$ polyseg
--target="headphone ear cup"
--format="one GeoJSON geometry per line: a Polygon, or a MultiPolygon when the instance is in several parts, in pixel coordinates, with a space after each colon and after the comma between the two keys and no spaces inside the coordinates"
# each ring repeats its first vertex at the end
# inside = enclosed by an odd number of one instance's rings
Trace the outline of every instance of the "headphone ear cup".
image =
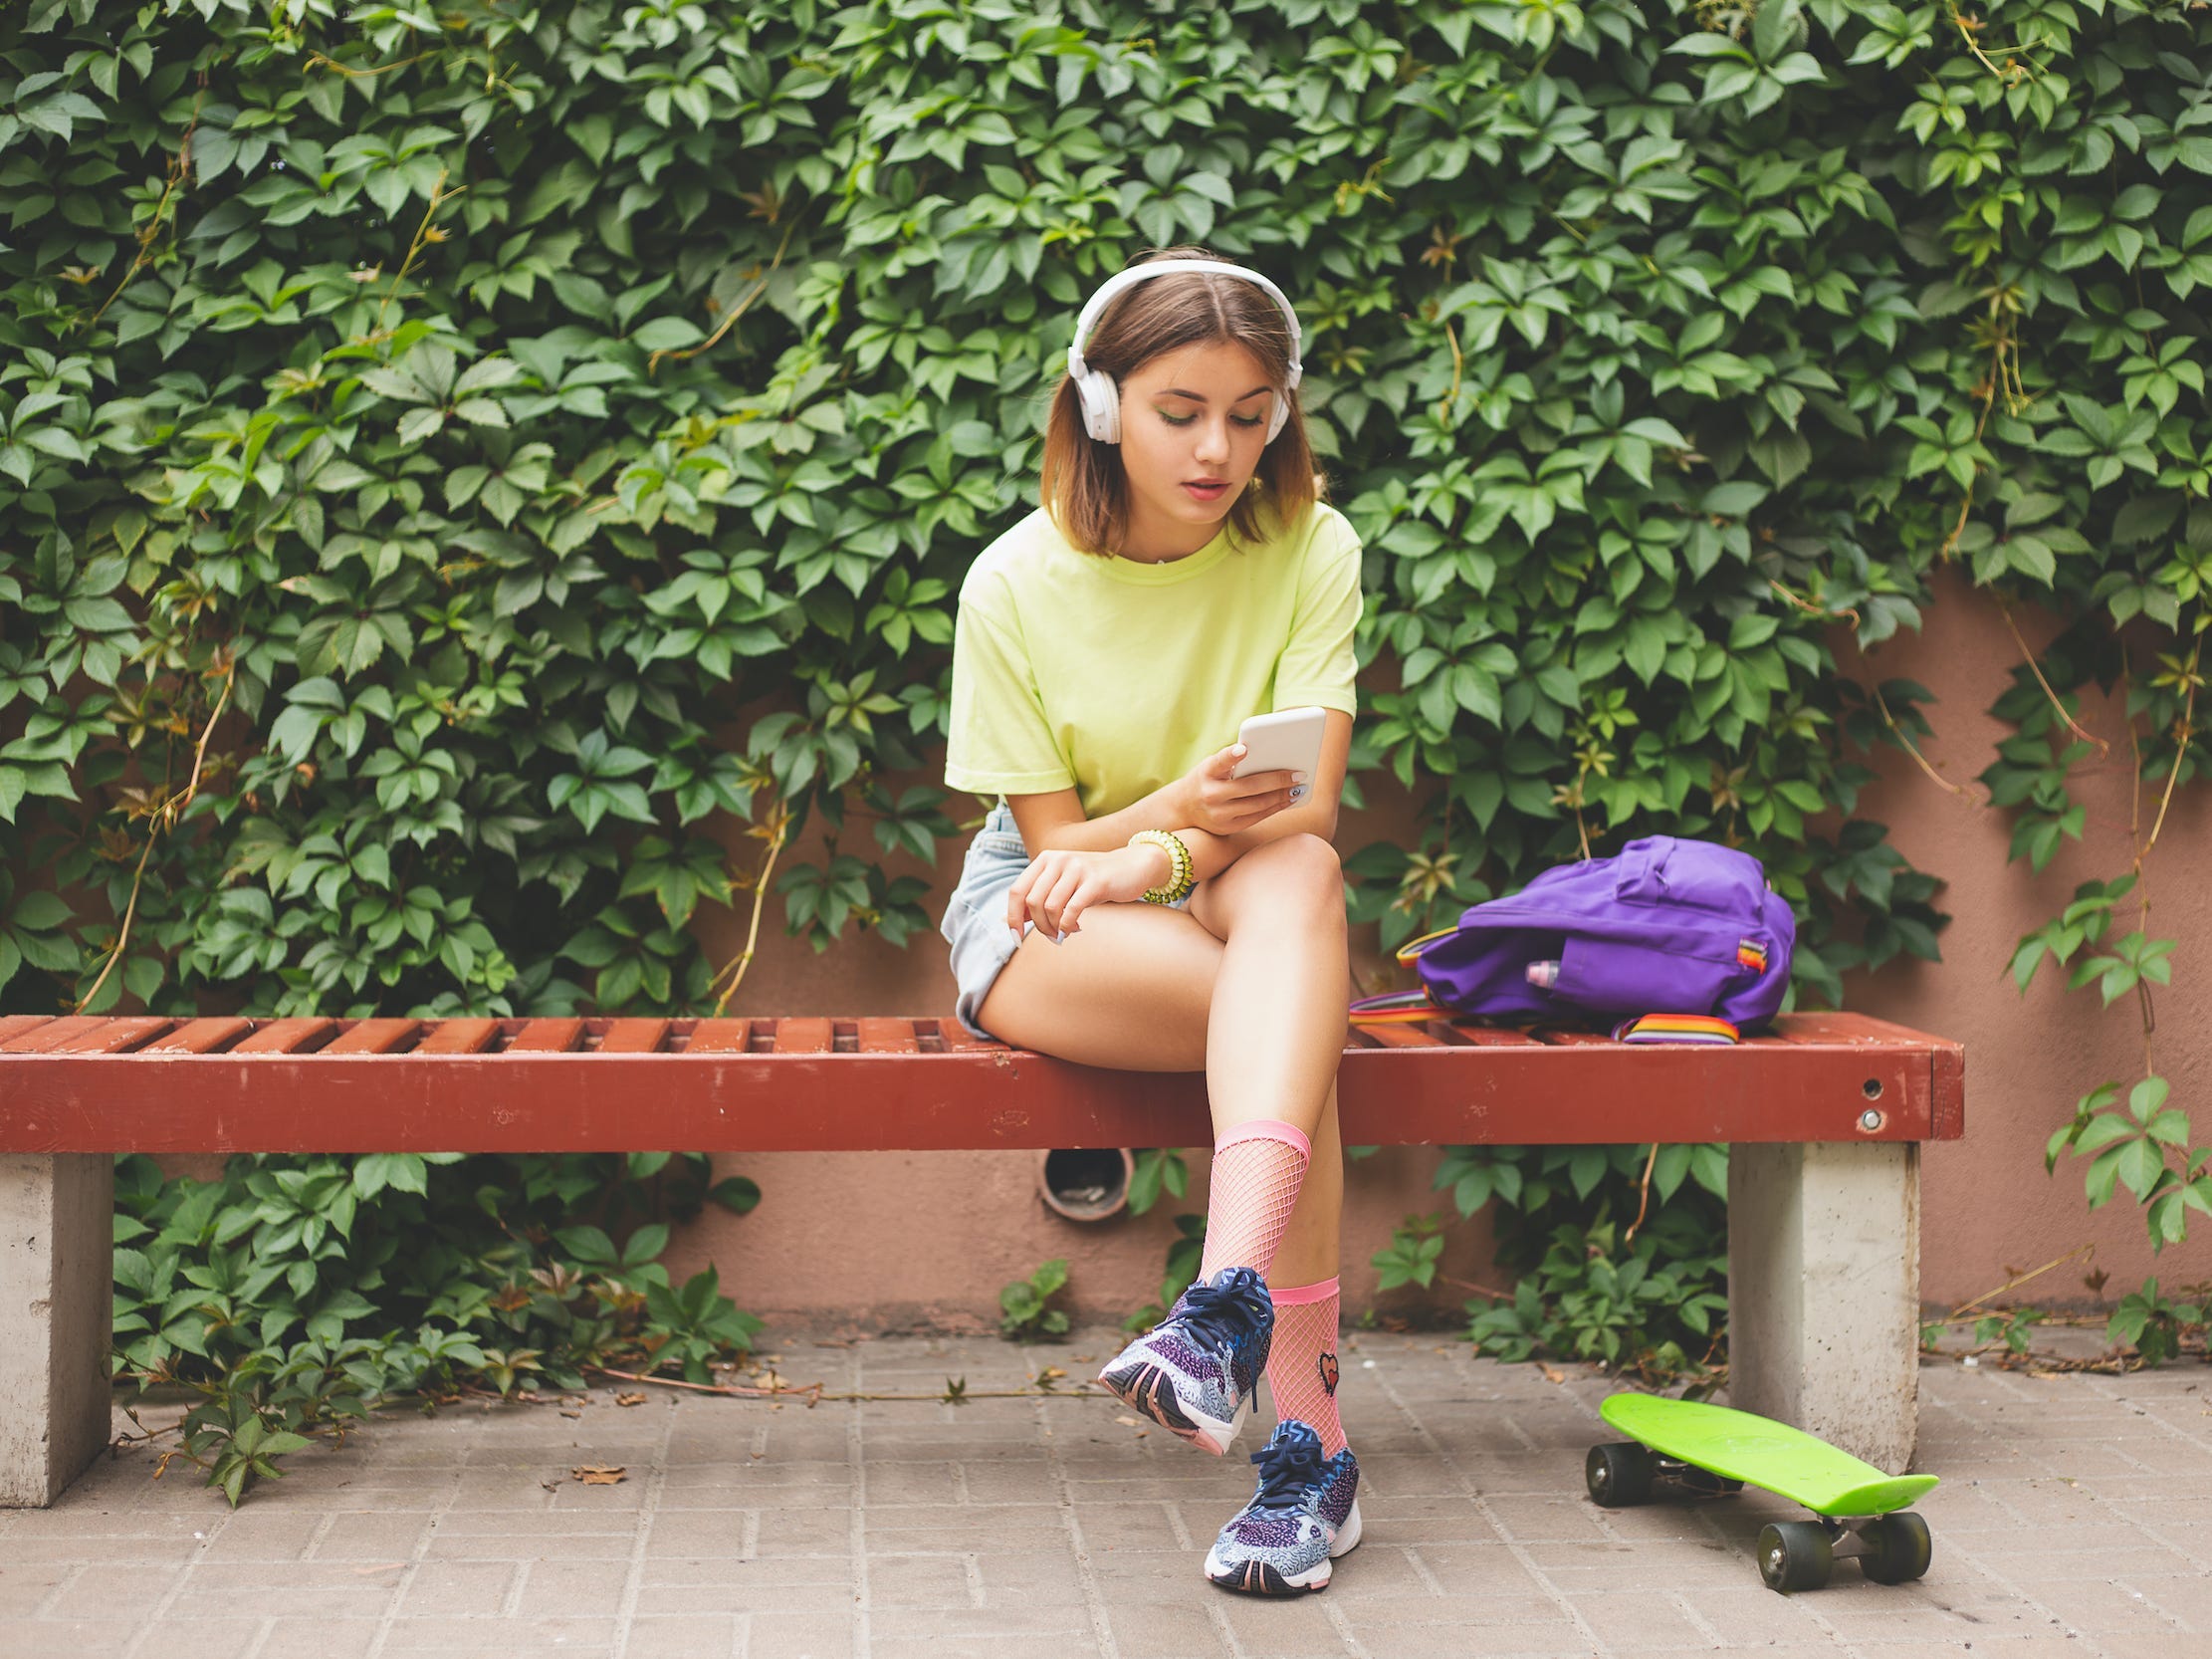
{"type": "Polygon", "coordinates": [[[1077,382],[1086,430],[1091,437],[1102,442],[1118,444],[1121,436],[1118,403],[1118,386],[1111,376],[1099,370],[1087,370],[1077,382]]]}
{"type": "Polygon", "coordinates": [[[1266,441],[1271,442],[1283,429],[1287,422],[1290,409],[1289,398],[1279,391],[1274,394],[1272,405],[1272,412],[1266,441]]]}

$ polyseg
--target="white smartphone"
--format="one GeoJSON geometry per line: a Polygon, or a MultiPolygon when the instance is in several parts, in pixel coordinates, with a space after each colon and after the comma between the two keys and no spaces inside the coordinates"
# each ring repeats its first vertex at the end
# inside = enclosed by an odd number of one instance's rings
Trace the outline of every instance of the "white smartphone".
{"type": "Polygon", "coordinates": [[[1247,750],[1230,775],[1239,779],[1255,773],[1283,770],[1302,774],[1305,781],[1292,784],[1290,799],[1294,805],[1308,798],[1317,769],[1326,722],[1326,709],[1309,705],[1251,717],[1241,723],[1237,739],[1247,750]]]}

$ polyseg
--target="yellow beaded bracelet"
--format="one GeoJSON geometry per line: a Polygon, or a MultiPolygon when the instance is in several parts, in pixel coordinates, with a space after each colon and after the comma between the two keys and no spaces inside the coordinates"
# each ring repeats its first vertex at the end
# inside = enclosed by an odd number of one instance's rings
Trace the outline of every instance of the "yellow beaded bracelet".
{"type": "Polygon", "coordinates": [[[1196,883],[1193,858],[1186,844],[1170,830],[1146,830],[1133,834],[1128,844],[1150,843],[1161,847],[1169,853],[1174,869],[1169,885],[1146,890],[1142,896],[1148,902],[1171,905],[1178,903],[1192,891],[1196,883]]]}

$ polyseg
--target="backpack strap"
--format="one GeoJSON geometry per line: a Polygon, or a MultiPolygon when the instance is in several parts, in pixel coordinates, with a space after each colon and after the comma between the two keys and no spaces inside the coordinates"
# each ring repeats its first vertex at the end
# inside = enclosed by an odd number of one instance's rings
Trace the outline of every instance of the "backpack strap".
{"type": "Polygon", "coordinates": [[[1735,1025],[1715,1017],[1693,1014],[1652,1013],[1619,1023],[1611,1034],[1616,1041],[1630,1044],[1706,1044],[1731,1045],[1741,1042],[1739,1030],[1735,1025]]]}
{"type": "Polygon", "coordinates": [[[1400,965],[1409,966],[1430,946],[1459,931],[1458,925],[1454,924],[1401,944],[1395,953],[1396,959],[1400,965]]]}
{"type": "Polygon", "coordinates": [[[1431,1020],[1451,1018],[1451,1013],[1433,1002],[1425,988],[1386,994],[1357,1001],[1350,1005],[1349,1018],[1353,1025],[1368,1025],[1425,1022],[1431,1020]]]}

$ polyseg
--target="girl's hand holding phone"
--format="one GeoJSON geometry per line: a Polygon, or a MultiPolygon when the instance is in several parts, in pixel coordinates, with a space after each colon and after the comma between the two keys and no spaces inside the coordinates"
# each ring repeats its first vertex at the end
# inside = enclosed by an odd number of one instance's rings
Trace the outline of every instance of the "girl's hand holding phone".
{"type": "Polygon", "coordinates": [[[1293,804],[1292,790],[1307,780],[1289,770],[1253,773],[1240,779],[1229,776],[1245,756],[1246,747],[1239,742],[1205,759],[1182,780],[1185,799],[1185,816],[1190,827],[1217,834],[1231,834],[1250,829],[1293,804]]]}

